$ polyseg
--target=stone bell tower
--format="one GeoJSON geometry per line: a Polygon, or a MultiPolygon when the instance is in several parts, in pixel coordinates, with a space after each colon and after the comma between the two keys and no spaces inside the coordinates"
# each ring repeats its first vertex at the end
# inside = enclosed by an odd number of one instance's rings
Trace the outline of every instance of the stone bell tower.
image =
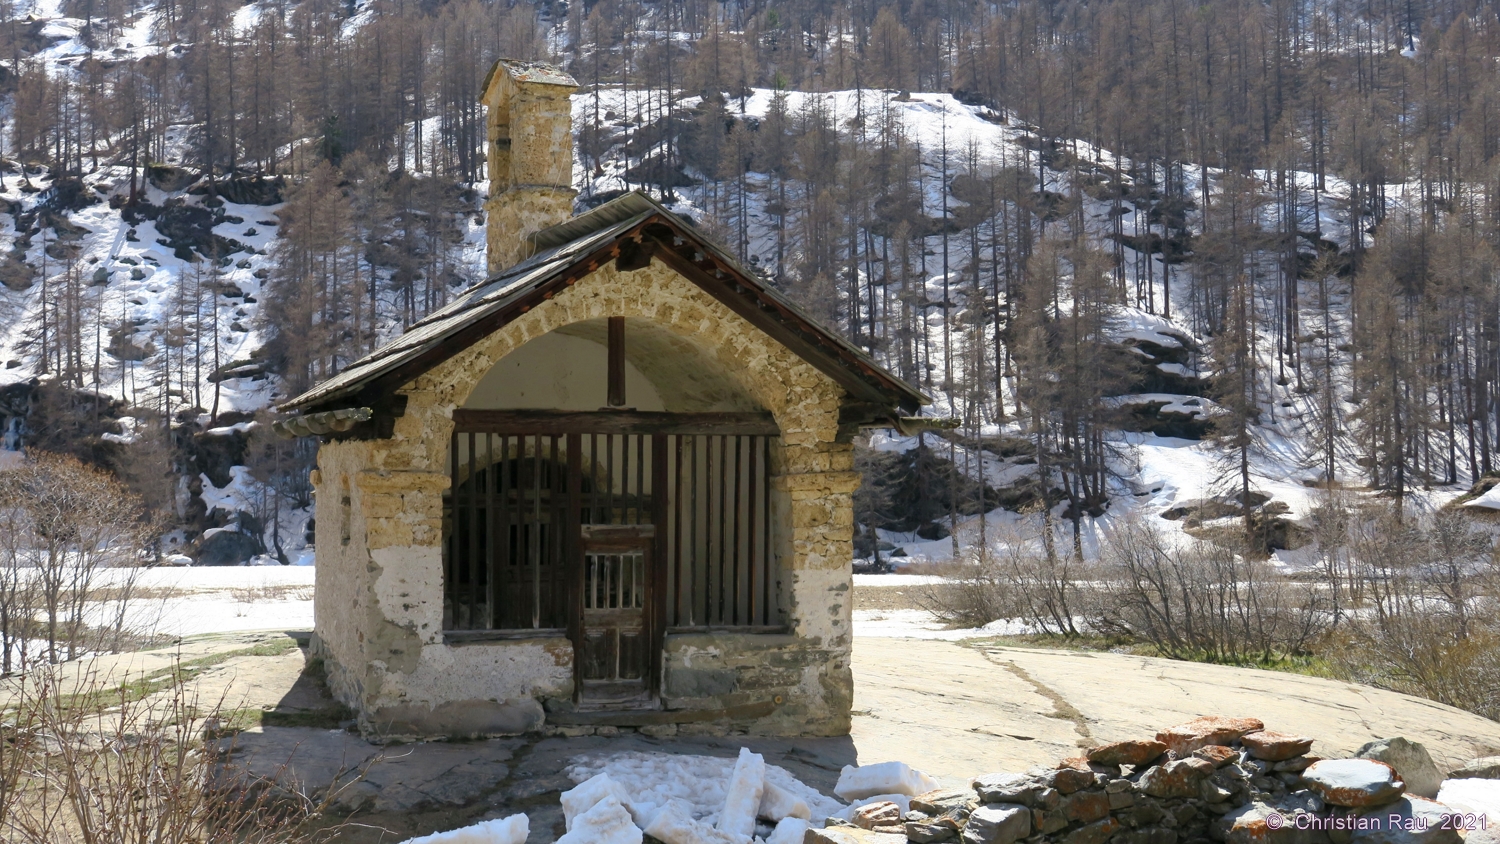
{"type": "Polygon", "coordinates": [[[576,192],[572,187],[573,149],[570,96],[577,88],[576,81],[557,67],[541,63],[502,59],[492,68],[486,80],[481,100],[487,109],[488,163],[491,196],[486,204],[488,272],[497,273],[530,256],[529,236],[571,217],[576,192]]]}

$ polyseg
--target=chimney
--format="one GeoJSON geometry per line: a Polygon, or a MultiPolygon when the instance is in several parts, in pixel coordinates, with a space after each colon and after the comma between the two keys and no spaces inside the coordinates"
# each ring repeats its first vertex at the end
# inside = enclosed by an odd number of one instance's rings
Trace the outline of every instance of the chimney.
{"type": "Polygon", "coordinates": [[[557,67],[541,63],[502,59],[495,64],[485,82],[482,103],[487,107],[488,163],[491,196],[486,204],[488,271],[493,274],[512,266],[530,255],[529,237],[538,231],[571,218],[575,191],[572,187],[573,150],[570,95],[577,89],[577,82],[557,67]]]}

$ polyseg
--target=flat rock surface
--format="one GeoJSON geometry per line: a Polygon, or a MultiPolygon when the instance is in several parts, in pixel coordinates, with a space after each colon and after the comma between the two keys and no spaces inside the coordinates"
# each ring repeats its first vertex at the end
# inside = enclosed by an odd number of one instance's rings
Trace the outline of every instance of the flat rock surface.
{"type": "Polygon", "coordinates": [[[864,637],[854,639],[855,713],[852,737],[826,739],[601,737],[504,739],[481,742],[439,742],[378,747],[323,723],[329,701],[284,634],[252,633],[194,639],[164,651],[114,657],[67,671],[117,677],[166,672],[179,663],[195,665],[192,687],[202,704],[223,698],[226,708],[260,710],[295,720],[307,715],[316,726],[263,726],[238,735],[236,761],[255,772],[316,793],[344,772],[342,800],[362,825],[340,834],[350,844],[385,844],[524,810],[531,818],[530,844],[551,844],[562,829],[559,792],[573,786],[563,771],[577,754],[629,750],[735,757],[742,744],[830,796],[843,765],[903,760],[934,776],[942,785],[966,788],[973,776],[1047,766],[1109,742],[1152,738],[1157,730],[1207,714],[1247,715],[1262,719],[1268,728],[1317,737],[1312,753],[1326,757],[1347,756],[1372,739],[1399,734],[1423,743],[1443,770],[1500,751],[1500,725],[1432,702],[1345,683],[1280,673],[1121,655],[864,637]],[[364,768],[364,779],[355,783],[349,772],[364,768]]]}
{"type": "Polygon", "coordinates": [[[1398,735],[1423,743],[1441,770],[1457,767],[1474,758],[1500,752],[1500,724],[1435,702],[1355,684],[1285,673],[1108,653],[981,646],[938,641],[856,637],[853,663],[856,685],[853,737],[861,761],[920,760],[920,767],[946,785],[959,785],[979,772],[1022,771],[1034,764],[1056,765],[1057,760],[1109,742],[1153,738],[1158,730],[1204,715],[1245,715],[1261,719],[1269,729],[1315,737],[1311,753],[1324,757],[1351,756],[1369,740],[1398,735]]]}

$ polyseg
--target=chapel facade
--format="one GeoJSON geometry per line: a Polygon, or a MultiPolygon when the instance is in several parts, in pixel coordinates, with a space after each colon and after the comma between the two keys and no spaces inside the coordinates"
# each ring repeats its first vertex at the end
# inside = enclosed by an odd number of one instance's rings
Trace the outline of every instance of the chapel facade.
{"type": "Polygon", "coordinates": [[[570,97],[577,85],[557,67],[501,60],[486,79],[490,198],[486,205],[490,277],[340,374],[282,406],[284,431],[321,437],[316,487],[315,654],[324,660],[331,692],[356,712],[365,733],[384,737],[514,735],[562,725],[789,735],[844,735],[850,725],[853,492],[852,438],[862,425],[897,424],[927,399],[808,316],[683,219],[644,194],[628,193],[575,217],[570,97]]]}

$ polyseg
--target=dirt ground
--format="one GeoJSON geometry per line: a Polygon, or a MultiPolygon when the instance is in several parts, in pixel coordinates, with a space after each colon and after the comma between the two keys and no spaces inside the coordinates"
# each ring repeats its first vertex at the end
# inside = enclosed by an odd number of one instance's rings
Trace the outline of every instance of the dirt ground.
{"type": "Polygon", "coordinates": [[[855,597],[854,610],[884,610],[923,609],[927,587],[919,585],[905,586],[873,586],[857,585],[854,590],[855,597]]]}

